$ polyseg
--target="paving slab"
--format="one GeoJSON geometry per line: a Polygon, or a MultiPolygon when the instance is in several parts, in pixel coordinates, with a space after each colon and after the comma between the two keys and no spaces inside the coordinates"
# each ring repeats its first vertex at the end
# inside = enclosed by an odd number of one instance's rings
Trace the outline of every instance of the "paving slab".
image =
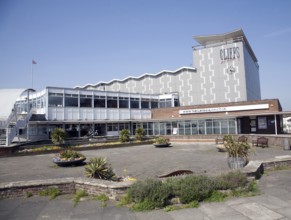
{"type": "Polygon", "coordinates": [[[257,203],[245,203],[247,204],[243,204],[232,206],[233,208],[244,215],[253,220],[274,220],[279,219],[285,217],[257,203]]]}
{"type": "Polygon", "coordinates": [[[249,199],[264,206],[267,208],[275,210],[281,208],[290,207],[290,205],[289,203],[274,196],[268,195],[262,195],[260,196],[252,197],[249,199]]]}
{"type": "Polygon", "coordinates": [[[167,213],[175,220],[210,220],[202,211],[196,208],[193,208],[189,209],[185,209],[173,211],[167,213]]]}
{"type": "Polygon", "coordinates": [[[206,204],[202,204],[199,208],[203,213],[211,219],[224,219],[227,217],[231,219],[233,219],[236,215],[237,219],[239,215],[242,219],[243,217],[243,215],[230,207],[223,203],[204,203],[206,204]]]}

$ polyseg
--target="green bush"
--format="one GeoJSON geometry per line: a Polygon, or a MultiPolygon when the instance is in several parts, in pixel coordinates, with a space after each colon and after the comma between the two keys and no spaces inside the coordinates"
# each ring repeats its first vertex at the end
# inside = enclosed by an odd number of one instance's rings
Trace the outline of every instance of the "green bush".
{"type": "Polygon", "coordinates": [[[160,136],[160,137],[155,138],[154,141],[155,144],[168,144],[169,143],[169,139],[165,137],[160,136]]]}
{"type": "Polygon", "coordinates": [[[139,127],[139,129],[138,127],[135,131],[135,139],[139,141],[142,141],[143,140],[145,136],[145,132],[144,128],[139,127]]]}
{"type": "Polygon", "coordinates": [[[65,139],[65,131],[63,129],[59,128],[55,128],[52,133],[51,135],[52,141],[55,144],[63,144],[65,139]]]}
{"type": "Polygon", "coordinates": [[[164,184],[160,181],[149,179],[146,180],[142,182],[139,181],[132,185],[132,187],[128,189],[128,195],[131,200],[132,201],[139,204],[138,207],[140,206],[152,209],[156,207],[160,208],[166,206],[164,205],[168,204],[169,200],[172,195],[172,191],[171,187],[167,184],[164,184]]]}
{"type": "Polygon", "coordinates": [[[248,160],[249,155],[251,147],[247,141],[248,140],[242,141],[235,141],[232,135],[226,135],[223,137],[224,147],[225,149],[228,154],[229,157],[239,158],[243,158],[247,160],[248,160]]]}
{"type": "Polygon", "coordinates": [[[80,158],[84,158],[86,157],[82,154],[76,151],[72,150],[63,150],[65,151],[61,151],[58,156],[59,156],[60,159],[68,160],[72,160],[80,158]]]}
{"type": "Polygon", "coordinates": [[[129,142],[130,138],[130,133],[128,129],[124,129],[122,130],[121,131],[119,136],[119,140],[122,142],[129,142]]]}
{"type": "Polygon", "coordinates": [[[205,176],[187,176],[181,181],[179,185],[179,189],[176,192],[178,195],[180,199],[181,203],[189,203],[193,201],[198,201],[198,202],[202,201],[210,196],[214,190],[215,185],[214,181],[210,178],[205,176]]]}
{"type": "Polygon", "coordinates": [[[110,164],[108,164],[106,158],[100,157],[98,158],[91,158],[89,162],[85,167],[85,176],[91,178],[103,179],[108,180],[116,180],[116,176],[112,169],[110,164]]]}
{"type": "Polygon", "coordinates": [[[246,174],[244,174],[239,171],[234,171],[226,174],[223,174],[215,178],[216,189],[219,190],[223,190],[232,189],[230,190],[240,187],[244,187],[246,186],[248,182],[246,174]]]}

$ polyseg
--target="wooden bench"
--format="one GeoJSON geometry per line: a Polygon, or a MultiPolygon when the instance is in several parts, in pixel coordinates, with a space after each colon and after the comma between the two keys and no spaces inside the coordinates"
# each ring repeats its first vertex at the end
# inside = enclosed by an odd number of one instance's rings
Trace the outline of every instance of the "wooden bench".
{"type": "Polygon", "coordinates": [[[237,141],[240,142],[247,142],[248,138],[245,136],[240,136],[237,141]]]}
{"type": "Polygon", "coordinates": [[[252,143],[253,146],[262,147],[262,148],[267,147],[268,147],[268,139],[264,137],[258,137],[257,140],[253,140],[252,143]]]}

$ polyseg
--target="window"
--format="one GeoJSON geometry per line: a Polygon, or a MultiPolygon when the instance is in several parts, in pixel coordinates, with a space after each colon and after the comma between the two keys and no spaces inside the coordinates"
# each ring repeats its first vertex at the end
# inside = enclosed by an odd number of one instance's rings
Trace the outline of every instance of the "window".
{"type": "Polygon", "coordinates": [[[160,108],[164,108],[171,107],[172,106],[171,101],[171,99],[160,99],[160,108]]]}
{"type": "Polygon", "coordinates": [[[94,96],[94,107],[97,108],[105,108],[105,96],[94,96]]]}
{"type": "Polygon", "coordinates": [[[213,126],[211,118],[210,120],[206,120],[206,128],[207,134],[213,134],[213,126]]]}
{"type": "Polygon", "coordinates": [[[117,108],[117,97],[108,96],[107,99],[107,108],[117,108]]]}
{"type": "Polygon", "coordinates": [[[48,96],[48,106],[51,107],[63,107],[63,94],[61,93],[49,93],[48,96]]]}
{"type": "Polygon", "coordinates": [[[191,132],[190,121],[185,121],[185,135],[191,135],[191,132]]]}
{"type": "Polygon", "coordinates": [[[80,95],[80,107],[92,107],[92,95],[80,95]]]}
{"type": "Polygon", "coordinates": [[[192,133],[193,134],[198,134],[198,125],[197,121],[191,121],[192,133]]]}
{"type": "Polygon", "coordinates": [[[129,108],[129,98],[127,97],[119,97],[119,108],[129,108]]]}
{"type": "Polygon", "coordinates": [[[184,135],[184,121],[181,121],[179,122],[178,123],[179,135],[184,135]]]}
{"type": "Polygon", "coordinates": [[[134,109],[139,109],[139,98],[130,98],[130,107],[134,109]]]}
{"type": "Polygon", "coordinates": [[[205,134],[205,121],[204,120],[200,120],[198,124],[199,125],[198,129],[198,133],[201,134],[205,134]]]}
{"type": "Polygon", "coordinates": [[[151,108],[153,109],[154,108],[158,108],[159,107],[158,104],[158,100],[156,99],[152,99],[151,102],[151,108]]]}
{"type": "Polygon", "coordinates": [[[65,107],[78,107],[78,94],[65,94],[65,107]]]}
{"type": "Polygon", "coordinates": [[[141,101],[141,108],[145,109],[149,109],[149,104],[150,100],[148,99],[146,99],[142,98],[141,101]]]}

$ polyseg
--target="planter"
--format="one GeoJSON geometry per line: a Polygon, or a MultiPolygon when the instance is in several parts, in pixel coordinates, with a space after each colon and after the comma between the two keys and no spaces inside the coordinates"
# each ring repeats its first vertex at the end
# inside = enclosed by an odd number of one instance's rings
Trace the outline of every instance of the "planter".
{"type": "Polygon", "coordinates": [[[53,162],[59,166],[63,167],[70,166],[77,166],[82,164],[86,159],[86,158],[87,157],[73,160],[60,160],[59,158],[55,158],[54,157],[53,162]]]}
{"type": "Polygon", "coordinates": [[[233,170],[237,169],[241,169],[245,166],[247,162],[244,158],[236,157],[228,157],[228,162],[229,168],[233,169],[233,170]]]}
{"type": "Polygon", "coordinates": [[[217,144],[216,147],[219,152],[226,152],[226,149],[223,144],[217,144]]]}
{"type": "Polygon", "coordinates": [[[168,147],[172,144],[170,143],[165,143],[163,144],[154,144],[154,146],[159,148],[168,147]]]}

